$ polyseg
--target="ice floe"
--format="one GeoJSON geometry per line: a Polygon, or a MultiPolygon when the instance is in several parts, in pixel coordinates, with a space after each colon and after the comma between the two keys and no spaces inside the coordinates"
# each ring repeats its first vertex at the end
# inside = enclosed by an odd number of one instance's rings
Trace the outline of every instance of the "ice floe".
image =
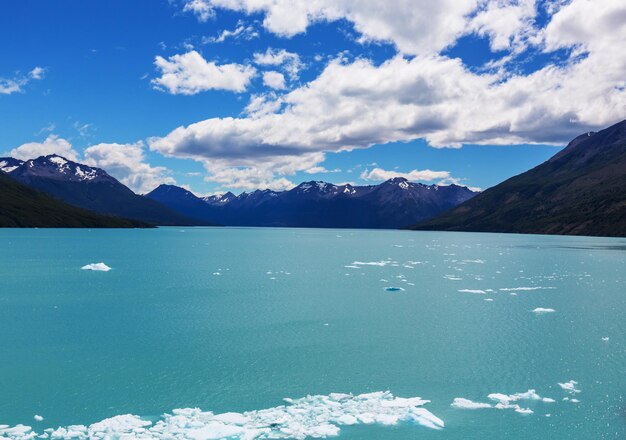
{"type": "Polygon", "coordinates": [[[484,294],[486,294],[487,293],[483,290],[477,289],[461,289],[457,291],[463,293],[484,294]]]}
{"type": "Polygon", "coordinates": [[[383,267],[389,264],[396,263],[395,261],[387,260],[382,260],[380,261],[375,261],[367,262],[355,261],[351,263],[351,265],[356,266],[376,266],[383,267]]]}
{"type": "Polygon", "coordinates": [[[503,291],[524,291],[545,290],[550,290],[557,289],[554,287],[547,287],[538,286],[534,287],[525,287],[505,288],[501,288],[498,290],[503,291]]]}
{"type": "Polygon", "coordinates": [[[555,312],[555,310],[551,308],[545,308],[539,307],[532,310],[532,312],[536,314],[540,314],[551,313],[555,312]]]}
{"type": "Polygon", "coordinates": [[[453,408],[462,409],[481,409],[485,408],[506,409],[511,409],[520,414],[533,414],[533,409],[523,407],[516,403],[523,400],[540,401],[547,403],[553,403],[554,399],[546,397],[541,397],[533,388],[525,392],[507,395],[502,393],[492,393],[487,396],[489,400],[496,402],[492,404],[481,402],[477,402],[467,399],[459,397],[455,398],[451,405],[453,408]]]}
{"type": "Polygon", "coordinates": [[[111,270],[111,267],[107,266],[105,263],[101,262],[99,263],[94,263],[88,264],[80,268],[83,270],[102,271],[106,272],[111,270]]]}
{"type": "Polygon", "coordinates": [[[34,415],[34,420],[40,422],[44,420],[43,416],[39,415],[34,415]]]}
{"type": "Polygon", "coordinates": [[[570,381],[562,383],[558,383],[559,386],[564,390],[570,393],[570,394],[579,393],[582,391],[576,388],[578,384],[578,382],[574,380],[570,380],[570,381]]]}
{"type": "Polygon", "coordinates": [[[476,402],[468,399],[456,397],[453,401],[451,405],[452,407],[460,409],[475,409],[492,408],[492,405],[488,403],[476,402]]]}
{"type": "Polygon", "coordinates": [[[92,438],[123,439],[137,438],[146,439],[293,439],[322,438],[339,435],[341,426],[360,424],[396,425],[403,422],[418,424],[431,429],[443,429],[445,422],[423,407],[430,402],[419,397],[407,398],[396,397],[389,392],[374,392],[358,395],[333,393],[328,395],[318,395],[295,399],[285,399],[287,404],[268,409],[238,413],[215,414],[195,408],[177,409],[163,416],[155,423],[130,414],[115,416],[90,425],[72,425],[55,429],[46,429],[41,435],[28,426],[20,425],[12,427],[0,424],[0,438],[19,440],[38,438],[65,439],[88,439],[92,438]]]}

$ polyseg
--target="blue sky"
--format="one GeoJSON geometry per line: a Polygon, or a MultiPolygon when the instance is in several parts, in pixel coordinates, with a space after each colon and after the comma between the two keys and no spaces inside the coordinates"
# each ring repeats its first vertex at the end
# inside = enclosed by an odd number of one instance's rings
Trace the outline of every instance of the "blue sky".
{"type": "Polygon", "coordinates": [[[162,183],[177,183],[202,194],[227,190],[240,191],[268,187],[281,190],[308,179],[369,184],[400,174],[425,183],[456,183],[484,189],[543,162],[575,135],[619,121],[625,117],[626,60],[619,43],[625,41],[625,6],[622,1],[446,0],[341,1],[337,2],[218,0],[138,0],[82,1],[6,0],[0,7],[0,37],[2,44],[0,71],[0,152],[20,157],[56,152],[105,169],[140,193],[162,183]]]}

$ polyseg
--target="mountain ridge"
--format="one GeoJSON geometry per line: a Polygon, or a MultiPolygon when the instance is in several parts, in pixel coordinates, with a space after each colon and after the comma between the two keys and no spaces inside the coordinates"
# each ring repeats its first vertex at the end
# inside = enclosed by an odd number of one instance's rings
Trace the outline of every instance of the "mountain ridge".
{"type": "Polygon", "coordinates": [[[626,236],[626,119],[601,131],[582,134],[571,141],[565,148],[542,164],[486,190],[478,196],[435,218],[415,225],[412,229],[462,231],[605,236],[626,236]]]}
{"type": "Polygon", "coordinates": [[[381,228],[402,228],[420,219],[431,217],[474,196],[476,193],[467,188],[456,185],[440,186],[410,182],[403,178],[394,178],[377,185],[357,186],[349,184],[337,185],[321,181],[303,182],[287,191],[257,190],[236,195],[229,193],[200,198],[185,189],[172,185],[161,185],[145,196],[191,217],[200,218],[212,218],[222,224],[236,226],[330,227],[381,228]]]}
{"type": "Polygon", "coordinates": [[[101,168],[92,167],[72,161],[59,155],[53,154],[25,161],[9,158],[0,158],[0,164],[5,164],[2,168],[8,176],[25,185],[45,193],[68,204],[103,215],[116,216],[159,225],[206,225],[212,223],[189,218],[155,201],[136,194],[101,168]]]}
{"type": "Polygon", "coordinates": [[[64,227],[70,228],[77,227],[100,228],[143,228],[152,226],[146,223],[126,219],[117,217],[105,216],[81,209],[62,202],[16,181],[0,171],[0,227],[49,227],[53,228],[64,227]]]}

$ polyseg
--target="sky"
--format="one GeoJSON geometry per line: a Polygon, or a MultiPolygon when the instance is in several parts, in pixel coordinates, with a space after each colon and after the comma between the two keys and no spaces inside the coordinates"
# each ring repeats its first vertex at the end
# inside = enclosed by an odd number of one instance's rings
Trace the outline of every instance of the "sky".
{"type": "Polygon", "coordinates": [[[626,2],[620,0],[206,0],[3,0],[0,11],[0,155],[26,159],[53,153],[104,169],[138,193],[146,193],[162,183],[178,184],[201,196],[230,190],[236,193],[267,188],[284,191],[303,181],[320,180],[336,183],[375,184],[397,175],[428,184],[456,184],[485,189],[543,162],[579,134],[605,127],[626,118],[626,2]]]}

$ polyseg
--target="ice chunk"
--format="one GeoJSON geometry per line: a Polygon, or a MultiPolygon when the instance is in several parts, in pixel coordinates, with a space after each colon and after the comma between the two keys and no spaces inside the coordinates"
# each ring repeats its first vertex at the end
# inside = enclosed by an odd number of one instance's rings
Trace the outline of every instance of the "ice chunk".
{"type": "Polygon", "coordinates": [[[111,270],[111,267],[107,266],[105,263],[101,262],[99,263],[94,263],[88,264],[82,267],[81,269],[86,270],[98,271],[102,271],[106,272],[111,270]]]}
{"type": "Polygon", "coordinates": [[[569,381],[564,383],[558,383],[559,386],[564,390],[570,393],[571,394],[575,393],[579,393],[582,391],[576,388],[579,382],[572,380],[569,381]]]}
{"type": "Polygon", "coordinates": [[[555,310],[551,308],[544,308],[538,307],[531,311],[534,312],[536,314],[540,314],[551,313],[555,312],[555,310]]]}
{"type": "Polygon", "coordinates": [[[461,289],[457,291],[463,293],[464,293],[485,294],[487,293],[483,290],[475,289],[461,289]]]}
{"type": "Polygon", "coordinates": [[[457,397],[453,401],[451,405],[452,407],[460,409],[473,409],[492,408],[492,405],[487,403],[475,402],[471,400],[457,397]]]}

